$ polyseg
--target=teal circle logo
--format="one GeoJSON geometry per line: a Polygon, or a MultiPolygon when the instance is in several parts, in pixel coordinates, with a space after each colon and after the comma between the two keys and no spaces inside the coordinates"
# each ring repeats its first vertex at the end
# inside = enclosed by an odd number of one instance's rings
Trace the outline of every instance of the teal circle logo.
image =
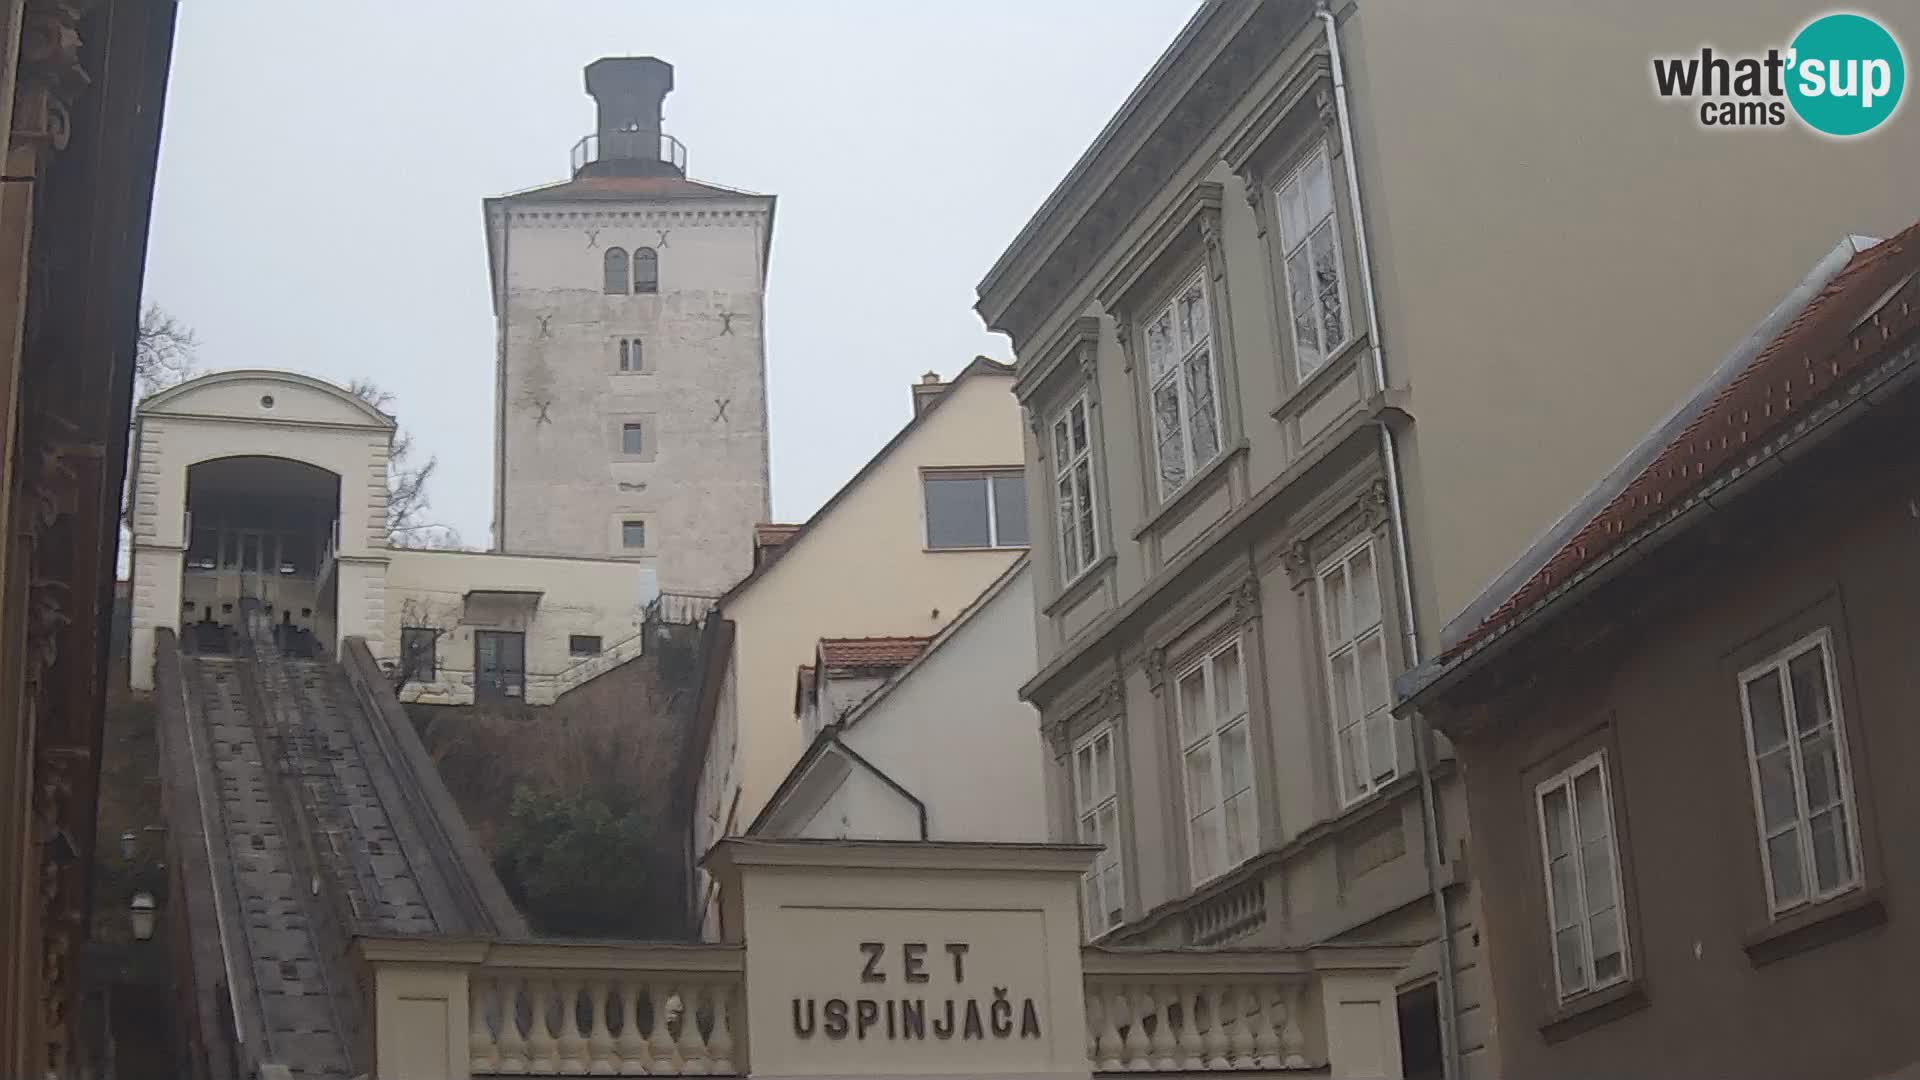
{"type": "Polygon", "coordinates": [[[1901,101],[1905,86],[1905,62],[1900,46],[1890,32],[1873,19],[1858,14],[1838,13],[1820,17],[1803,28],[1791,41],[1787,97],[1801,120],[1820,133],[1843,138],[1873,131],[1892,116],[1901,101]]]}

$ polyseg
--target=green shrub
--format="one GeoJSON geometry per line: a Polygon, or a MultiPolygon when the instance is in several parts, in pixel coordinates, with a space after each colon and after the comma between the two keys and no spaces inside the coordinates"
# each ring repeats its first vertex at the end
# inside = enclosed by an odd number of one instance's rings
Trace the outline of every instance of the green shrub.
{"type": "Polygon", "coordinates": [[[654,848],[652,823],[629,795],[610,787],[564,790],[516,785],[507,822],[495,844],[495,866],[504,884],[536,933],[546,936],[617,938],[656,938],[679,922],[670,896],[662,896],[661,854],[654,848]]]}

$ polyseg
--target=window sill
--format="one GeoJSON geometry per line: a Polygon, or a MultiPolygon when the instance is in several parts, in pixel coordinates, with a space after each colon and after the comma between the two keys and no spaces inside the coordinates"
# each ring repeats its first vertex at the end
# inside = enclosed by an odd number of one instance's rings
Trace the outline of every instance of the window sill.
{"type": "Polygon", "coordinates": [[[1539,1030],[1544,1040],[1551,1045],[1643,1009],[1650,1004],[1644,980],[1631,979],[1582,994],[1564,1003],[1541,1022],[1539,1030]]]}
{"type": "Polygon", "coordinates": [[[1116,561],[1115,553],[1109,552],[1090,564],[1060,590],[1058,594],[1041,609],[1043,616],[1051,617],[1090,593],[1105,576],[1107,571],[1116,561]]]}
{"type": "Polygon", "coordinates": [[[986,545],[984,546],[973,546],[923,547],[923,553],[931,554],[998,552],[1008,552],[1017,553],[1029,551],[1029,545],[986,545]]]}
{"type": "Polygon", "coordinates": [[[1861,888],[1784,915],[1766,927],[1748,935],[1742,945],[1754,967],[1758,967],[1881,925],[1887,920],[1882,889],[1876,886],[1861,888]]]}
{"type": "Polygon", "coordinates": [[[1130,535],[1136,541],[1157,530],[1169,519],[1175,516],[1197,499],[1198,493],[1210,487],[1212,482],[1226,470],[1230,463],[1248,454],[1249,444],[1246,439],[1241,439],[1228,448],[1163,501],[1159,508],[1153,512],[1130,535]]]}
{"type": "Polygon", "coordinates": [[[1304,381],[1296,383],[1293,389],[1269,415],[1277,421],[1283,421],[1307,408],[1309,404],[1356,367],[1356,359],[1367,347],[1367,335],[1363,332],[1355,335],[1304,381]]]}

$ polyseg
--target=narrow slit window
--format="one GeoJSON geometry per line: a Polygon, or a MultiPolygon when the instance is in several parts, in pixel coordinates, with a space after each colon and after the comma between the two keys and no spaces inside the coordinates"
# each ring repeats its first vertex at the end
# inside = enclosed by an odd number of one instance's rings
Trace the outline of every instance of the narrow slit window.
{"type": "Polygon", "coordinates": [[[622,425],[621,436],[621,445],[622,453],[628,455],[641,455],[644,451],[643,426],[637,422],[627,422],[622,425]]]}
{"type": "Polygon", "coordinates": [[[643,368],[642,341],[637,338],[622,338],[617,341],[618,369],[622,372],[640,372],[643,368]]]}

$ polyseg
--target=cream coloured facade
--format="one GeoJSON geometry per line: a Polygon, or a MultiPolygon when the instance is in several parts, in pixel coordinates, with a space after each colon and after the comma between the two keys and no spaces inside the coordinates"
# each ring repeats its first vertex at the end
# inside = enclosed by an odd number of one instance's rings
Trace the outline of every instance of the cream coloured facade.
{"type": "Polygon", "coordinates": [[[1044,767],[1037,712],[1017,695],[1033,656],[1031,571],[1023,559],[1012,566],[925,646],[925,651],[876,687],[860,687],[860,698],[844,716],[813,732],[810,744],[747,831],[756,837],[1039,843],[1049,836],[1044,767]]]}
{"type": "Polygon", "coordinates": [[[570,180],[485,201],[490,283],[498,333],[495,446],[495,547],[508,552],[631,559],[653,565],[667,591],[715,595],[749,572],[750,549],[743,539],[770,511],[765,373],[764,300],[775,198],[686,179],[686,148],[660,130],[661,100],[672,87],[672,67],[652,58],[611,58],[587,68],[587,87],[599,102],[599,130],[576,145],[570,180]]]}
{"type": "Polygon", "coordinates": [[[656,593],[651,568],[629,561],[458,551],[396,549],[391,554],[387,586],[385,649],[375,649],[375,657],[388,667],[405,661],[400,644],[410,629],[432,645],[431,661],[411,674],[398,693],[402,701],[430,704],[469,704],[474,701],[476,674],[486,634],[522,634],[524,653],[521,700],[530,705],[550,705],[557,697],[643,653],[643,609],[656,593]]]}
{"type": "Polygon", "coordinates": [[[1651,57],[1784,44],[1809,13],[1785,2],[1670,5],[1625,19],[1599,6],[1347,0],[1322,13],[1306,0],[1208,1],[981,284],[980,312],[1015,342],[1028,429],[1040,669],[1024,691],[1041,710],[1054,764],[1056,833],[1117,847],[1122,871],[1109,940],[1198,944],[1400,939],[1431,942],[1398,977],[1403,1006],[1442,1017],[1433,1054],[1407,1068],[1495,1076],[1474,895],[1461,857],[1467,821],[1451,750],[1421,723],[1392,719],[1389,680],[1437,640],[1442,624],[1796,284],[1795,275],[1850,232],[1886,234],[1915,216],[1920,134],[1909,111],[1870,138],[1840,143],[1799,130],[1714,132],[1652,90],[1651,57]],[[1111,833],[1084,812],[1092,803],[1117,807],[1111,833]]]}
{"type": "MultiPolygon", "coordinates": [[[[914,396],[916,415],[866,466],[783,545],[764,556],[756,570],[722,597],[712,618],[695,752],[693,847],[696,858],[723,837],[745,831],[807,746],[795,709],[795,673],[812,660],[823,637],[932,636],[964,610],[1025,551],[1024,539],[1015,545],[1008,527],[1003,546],[933,546],[944,538],[929,535],[928,482],[1018,474],[1021,449],[1018,403],[1010,392],[1012,369],[978,358],[935,395],[924,384],[914,396]]],[[[713,914],[716,884],[702,874],[695,899],[698,909],[713,914]]]]}
{"type": "Polygon", "coordinates": [[[131,490],[132,684],[152,689],[156,631],[163,628],[218,649],[247,630],[252,607],[272,626],[279,646],[337,658],[347,637],[361,638],[384,668],[405,670],[401,698],[433,704],[468,704],[491,697],[538,706],[640,654],[642,612],[657,593],[652,567],[639,561],[390,548],[387,527],[387,464],[395,420],[342,388],[288,371],[242,370],[212,373],[152,396],[136,409],[131,490]]]}

